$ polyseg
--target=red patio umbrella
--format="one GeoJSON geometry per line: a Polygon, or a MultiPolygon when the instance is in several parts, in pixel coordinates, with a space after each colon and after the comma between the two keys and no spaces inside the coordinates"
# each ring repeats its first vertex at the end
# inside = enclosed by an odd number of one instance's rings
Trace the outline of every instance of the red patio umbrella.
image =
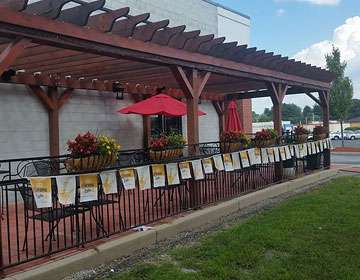
{"type": "Polygon", "coordinates": [[[226,128],[225,126],[226,131],[229,131],[238,132],[242,131],[242,127],[237,109],[237,104],[235,101],[231,101],[228,106],[228,110],[226,124],[226,128]]]}
{"type": "MultiPolygon", "coordinates": [[[[159,94],[154,96],[137,103],[131,105],[118,111],[119,112],[125,114],[135,114],[147,116],[152,115],[161,115],[175,117],[183,116],[187,114],[187,108],[185,104],[171,97],[166,94],[159,94]]],[[[203,111],[198,111],[198,116],[206,115],[203,111]]]]}

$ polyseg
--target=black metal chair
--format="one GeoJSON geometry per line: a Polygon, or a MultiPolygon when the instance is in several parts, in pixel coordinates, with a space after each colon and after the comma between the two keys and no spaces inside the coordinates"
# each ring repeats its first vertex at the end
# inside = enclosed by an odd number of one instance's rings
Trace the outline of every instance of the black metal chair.
{"type": "MultiPolygon", "coordinates": [[[[46,222],[49,224],[49,232],[46,237],[45,241],[49,240],[49,253],[52,247],[51,245],[52,240],[56,240],[54,234],[61,221],[62,220],[68,217],[74,217],[79,214],[83,213],[90,210],[90,209],[84,207],[72,206],[68,206],[64,207],[39,209],[36,206],[34,195],[32,190],[27,183],[23,183],[16,186],[21,195],[24,202],[24,208],[25,230],[25,236],[23,246],[23,251],[27,245],[28,239],[29,220],[31,219],[46,222]]],[[[56,196],[53,192],[53,201],[56,201],[56,196]]],[[[70,220],[73,226],[73,219],[70,220]]],[[[79,242],[81,240],[76,240],[79,242]]]]}

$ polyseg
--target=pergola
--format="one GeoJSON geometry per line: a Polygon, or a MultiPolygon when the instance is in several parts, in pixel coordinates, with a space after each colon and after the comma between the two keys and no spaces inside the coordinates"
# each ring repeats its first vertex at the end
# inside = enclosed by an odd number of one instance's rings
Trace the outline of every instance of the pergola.
{"type": "MultiPolygon", "coordinates": [[[[198,103],[200,99],[211,99],[220,117],[220,130],[224,122],[225,103],[229,100],[270,97],[273,103],[274,128],[281,133],[281,110],[284,97],[290,94],[306,94],[322,107],[325,128],[329,129],[329,91],[334,75],[326,70],[284,57],[233,42],[225,42],[225,38],[217,38],[213,35],[201,35],[199,30],[187,31],[185,25],[169,27],[169,20],[154,22],[149,21],[150,14],[130,15],[129,8],[111,10],[105,7],[105,0],[89,2],[78,0],[43,0],[29,5],[26,0],[0,0],[0,82],[7,83],[22,84],[28,86],[47,108],[49,115],[49,131],[50,153],[53,157],[59,154],[59,109],[66,104],[75,89],[97,90],[104,94],[113,93],[113,83],[121,83],[127,92],[137,100],[155,94],[157,89],[165,86],[170,95],[186,99],[188,109],[187,128],[189,145],[199,143],[198,103]],[[74,2],[78,5],[64,10],[64,5],[74,2]]],[[[144,117],[144,129],[148,134],[149,126],[149,119],[144,117]]]]}

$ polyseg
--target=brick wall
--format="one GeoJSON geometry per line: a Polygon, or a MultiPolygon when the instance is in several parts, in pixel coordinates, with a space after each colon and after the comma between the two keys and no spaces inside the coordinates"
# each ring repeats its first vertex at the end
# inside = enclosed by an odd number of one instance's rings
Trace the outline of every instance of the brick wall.
{"type": "Polygon", "coordinates": [[[238,103],[238,110],[243,129],[245,133],[252,133],[252,100],[250,99],[245,99],[243,100],[239,100],[238,103]]]}

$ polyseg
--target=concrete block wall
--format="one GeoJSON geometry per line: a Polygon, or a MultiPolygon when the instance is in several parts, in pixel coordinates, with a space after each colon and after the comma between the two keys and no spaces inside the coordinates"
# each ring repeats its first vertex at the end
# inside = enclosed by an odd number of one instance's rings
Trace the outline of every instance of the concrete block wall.
{"type": "Polygon", "coordinates": [[[125,100],[116,100],[115,95],[110,93],[105,93],[90,91],[76,91],[75,93],[60,111],[60,143],[61,153],[66,153],[66,143],[68,139],[73,138],[79,133],[90,131],[98,135],[103,134],[109,135],[115,137],[121,145],[123,150],[128,149],[135,149],[142,148],[143,144],[143,125],[141,116],[118,114],[116,111],[133,103],[131,99],[125,94],[125,100]]]}
{"type": "Polygon", "coordinates": [[[25,86],[20,85],[0,84],[0,159],[5,159],[23,157],[30,157],[42,155],[48,155],[48,115],[46,110],[43,105],[25,86]]]}
{"type": "Polygon", "coordinates": [[[107,0],[107,7],[114,9],[122,7],[130,7],[130,14],[140,14],[148,11],[151,15],[150,21],[157,21],[165,19],[170,19],[170,26],[185,25],[187,26],[187,30],[201,30],[203,34],[213,34],[217,35],[217,7],[205,1],[193,0],[180,1],[158,0],[107,0]]]}

